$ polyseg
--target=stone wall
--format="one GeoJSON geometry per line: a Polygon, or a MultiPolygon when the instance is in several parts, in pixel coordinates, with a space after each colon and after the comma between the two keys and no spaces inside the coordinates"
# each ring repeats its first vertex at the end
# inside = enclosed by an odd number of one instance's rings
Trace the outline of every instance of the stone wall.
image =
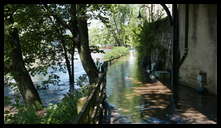
{"type": "Polygon", "coordinates": [[[168,18],[169,17],[165,18],[155,22],[156,26],[154,34],[155,34],[155,40],[156,40],[158,41],[155,41],[159,43],[158,48],[154,48],[153,52],[152,53],[152,62],[158,62],[160,65],[160,69],[157,70],[165,70],[173,68],[171,67],[171,63],[172,51],[172,26],[171,26],[168,18]]]}
{"type": "MultiPolygon", "coordinates": [[[[197,76],[200,71],[203,71],[207,73],[207,85],[205,86],[209,91],[210,92],[216,95],[217,95],[217,5],[208,4],[196,4],[192,5],[189,5],[189,26],[188,39],[189,51],[187,56],[185,60],[180,69],[180,80],[185,83],[185,84],[194,88],[198,88],[197,80],[197,76]]],[[[179,38],[180,48],[181,58],[184,52],[185,32],[185,5],[180,5],[178,6],[179,20],[179,38]]]]}

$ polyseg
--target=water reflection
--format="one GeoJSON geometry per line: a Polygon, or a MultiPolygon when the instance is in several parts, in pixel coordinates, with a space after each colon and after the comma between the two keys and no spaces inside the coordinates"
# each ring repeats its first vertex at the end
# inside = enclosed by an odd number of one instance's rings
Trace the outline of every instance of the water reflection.
{"type": "MultiPolygon", "coordinates": [[[[129,56],[123,57],[121,58],[110,66],[107,73],[107,91],[108,99],[109,103],[110,103],[116,106],[120,112],[124,115],[128,115],[126,116],[134,122],[138,122],[140,121],[140,117],[139,108],[136,108],[140,101],[140,97],[131,95],[129,94],[133,94],[133,91],[131,87],[133,87],[137,85],[133,83],[134,81],[134,71],[135,71],[137,67],[136,62],[136,58],[135,53],[131,52],[130,52],[129,56]]],[[[138,83],[137,86],[139,85],[138,83]]]]}
{"type": "MultiPolygon", "coordinates": [[[[165,124],[178,123],[201,123],[205,122],[209,123],[213,123],[216,121],[217,101],[215,97],[207,95],[206,96],[202,96],[198,94],[192,89],[188,89],[187,87],[181,86],[178,87],[179,91],[179,95],[180,99],[178,103],[181,105],[181,109],[175,110],[172,103],[172,92],[169,88],[169,82],[167,77],[162,77],[161,79],[164,83],[157,81],[149,83],[144,72],[142,70],[137,64],[137,58],[135,53],[131,53],[127,56],[123,57],[111,65],[109,67],[107,74],[107,90],[108,102],[115,107],[114,114],[117,112],[125,119],[125,115],[130,122],[135,123],[150,123],[157,124],[161,123],[165,124]]],[[[121,123],[116,121],[115,121],[116,123],[121,123]]],[[[128,122],[120,122],[122,123],[126,123],[128,122]]]]}

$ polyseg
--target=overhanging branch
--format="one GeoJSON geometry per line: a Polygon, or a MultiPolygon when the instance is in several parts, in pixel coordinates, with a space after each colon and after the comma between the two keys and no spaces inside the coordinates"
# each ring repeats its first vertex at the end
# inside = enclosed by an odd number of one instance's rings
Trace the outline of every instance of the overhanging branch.
{"type": "Polygon", "coordinates": [[[166,12],[168,17],[169,17],[170,23],[172,26],[173,24],[173,19],[171,14],[168,8],[165,4],[160,4],[166,12]]]}
{"type": "Polygon", "coordinates": [[[66,22],[65,24],[65,20],[64,22],[59,16],[58,17],[56,13],[49,8],[47,4],[44,4],[44,7],[50,14],[51,15],[57,20],[59,24],[60,24],[65,28],[71,30],[71,28],[66,22]]]}

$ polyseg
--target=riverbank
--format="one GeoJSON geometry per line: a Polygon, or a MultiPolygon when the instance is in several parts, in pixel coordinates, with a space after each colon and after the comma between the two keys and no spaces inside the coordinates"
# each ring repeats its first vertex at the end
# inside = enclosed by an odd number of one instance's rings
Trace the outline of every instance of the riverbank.
{"type": "Polygon", "coordinates": [[[103,60],[106,61],[111,61],[119,58],[123,56],[124,56],[129,53],[129,49],[125,47],[114,47],[112,50],[106,53],[105,54],[103,60]]]}

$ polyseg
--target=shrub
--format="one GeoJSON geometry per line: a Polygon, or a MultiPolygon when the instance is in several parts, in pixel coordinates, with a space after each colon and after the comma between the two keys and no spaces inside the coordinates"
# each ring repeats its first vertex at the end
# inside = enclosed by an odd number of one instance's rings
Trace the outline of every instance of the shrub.
{"type": "Polygon", "coordinates": [[[43,124],[61,124],[70,123],[70,121],[74,119],[77,115],[77,104],[76,104],[78,99],[79,98],[72,94],[71,94],[67,96],[66,96],[61,103],[53,105],[49,105],[46,110],[47,112],[46,116],[43,117],[40,123],[43,124]]]}
{"type": "Polygon", "coordinates": [[[19,105],[17,104],[12,106],[14,107],[12,108],[16,109],[17,112],[15,113],[11,112],[13,113],[8,112],[5,114],[7,114],[4,119],[4,122],[7,124],[38,124],[40,122],[40,118],[35,114],[36,110],[35,107],[31,106],[19,105]]]}
{"type": "Polygon", "coordinates": [[[12,105],[17,109],[17,113],[15,114],[7,114],[4,119],[5,124],[61,124],[70,123],[77,115],[77,104],[76,104],[79,97],[73,94],[68,94],[70,95],[65,96],[61,103],[47,106],[48,107],[43,108],[40,110],[38,109],[37,111],[36,107],[31,106],[27,106],[19,104],[12,105]]]}

